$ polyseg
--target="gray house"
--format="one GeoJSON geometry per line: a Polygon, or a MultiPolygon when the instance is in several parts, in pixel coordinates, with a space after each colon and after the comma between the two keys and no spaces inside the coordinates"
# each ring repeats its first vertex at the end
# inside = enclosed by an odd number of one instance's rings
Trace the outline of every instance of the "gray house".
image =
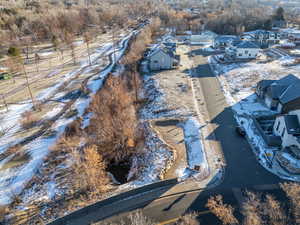
{"type": "Polygon", "coordinates": [[[213,46],[214,48],[225,49],[225,48],[230,46],[233,42],[241,40],[240,39],[240,38],[234,35],[220,35],[216,37],[213,42],[213,46]]]}
{"type": "Polygon", "coordinates": [[[179,63],[179,56],[175,55],[175,52],[168,48],[163,46],[159,46],[151,52],[150,53],[148,56],[148,61],[149,69],[152,71],[164,70],[171,69],[175,68],[179,63]]]}
{"type": "Polygon", "coordinates": [[[278,44],[281,38],[279,32],[270,31],[262,30],[254,30],[256,31],[246,32],[241,36],[249,36],[262,48],[266,48],[273,44],[278,44]]]}
{"type": "Polygon", "coordinates": [[[279,80],[263,80],[258,83],[256,89],[256,94],[264,101],[268,108],[278,111],[280,113],[286,113],[290,111],[300,109],[300,79],[295,76],[291,74],[279,80]]]}

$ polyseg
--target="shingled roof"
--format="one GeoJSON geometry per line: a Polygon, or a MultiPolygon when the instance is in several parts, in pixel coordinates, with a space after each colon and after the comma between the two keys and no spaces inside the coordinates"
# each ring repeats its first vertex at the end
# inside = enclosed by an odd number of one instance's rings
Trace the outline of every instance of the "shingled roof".
{"type": "Polygon", "coordinates": [[[260,47],[253,42],[249,41],[243,41],[239,43],[235,46],[238,48],[258,48],[260,47]]]}
{"type": "Polygon", "coordinates": [[[273,99],[277,99],[283,104],[287,104],[287,103],[299,98],[300,100],[300,79],[293,75],[294,74],[290,74],[286,76],[279,80],[263,80],[258,83],[257,88],[259,88],[264,91],[266,90],[267,95],[271,97],[273,99]]]}
{"type": "Polygon", "coordinates": [[[285,104],[294,100],[300,98],[300,80],[299,80],[294,83],[293,83],[287,87],[285,91],[283,92],[279,98],[279,101],[283,104],[285,104]]]}

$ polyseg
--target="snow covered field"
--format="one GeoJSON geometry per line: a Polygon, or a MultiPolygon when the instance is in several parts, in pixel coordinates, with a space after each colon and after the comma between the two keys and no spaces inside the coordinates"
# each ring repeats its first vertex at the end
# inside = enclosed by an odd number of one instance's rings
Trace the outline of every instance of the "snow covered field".
{"type": "Polygon", "coordinates": [[[259,133],[254,124],[254,122],[251,116],[258,116],[275,114],[275,112],[268,109],[265,105],[260,102],[254,92],[257,82],[263,79],[279,79],[291,73],[299,77],[300,79],[300,65],[286,66],[286,62],[294,60],[293,58],[287,57],[283,57],[277,60],[265,63],[260,63],[256,62],[224,64],[217,64],[213,57],[209,57],[209,62],[212,69],[217,76],[223,89],[226,98],[228,103],[232,108],[235,113],[235,117],[238,123],[244,127],[246,131],[248,140],[251,145],[254,152],[255,153],[260,164],[268,170],[273,173],[284,179],[298,181],[300,181],[300,176],[289,174],[278,165],[275,159],[272,167],[270,162],[273,162],[274,156],[274,152],[279,148],[273,148],[267,145],[259,133]]]}
{"type": "MultiPolygon", "coordinates": [[[[113,69],[115,63],[114,61],[110,64],[105,64],[102,62],[110,62],[107,59],[115,49],[116,58],[118,61],[125,51],[129,40],[132,35],[136,34],[136,30],[128,35],[124,35],[117,47],[113,49],[111,43],[107,43],[98,48],[91,56],[92,66],[89,66],[88,60],[80,61],[80,67],[69,73],[65,74],[63,79],[59,80],[55,85],[48,88],[39,93],[37,100],[44,103],[52,95],[54,100],[60,99],[66,94],[59,89],[79,73],[88,74],[97,67],[101,72],[91,77],[85,77],[89,80],[87,84],[91,92],[88,96],[80,97],[73,102],[72,109],[76,109],[78,114],[70,118],[61,117],[52,125],[51,129],[55,135],[51,136],[46,136],[42,135],[22,147],[20,151],[25,152],[30,158],[20,166],[8,168],[4,168],[7,162],[16,155],[14,153],[0,160],[0,205],[9,204],[12,197],[17,195],[22,192],[26,185],[34,176],[39,170],[43,163],[44,158],[48,155],[49,149],[63,132],[66,126],[79,117],[83,116],[89,104],[92,97],[99,89],[108,73],[113,69]]],[[[4,136],[0,137],[0,153],[5,154],[9,147],[21,142],[23,138],[19,138],[15,135],[21,130],[20,121],[21,115],[32,108],[32,104],[24,102],[26,104],[9,106],[9,112],[2,111],[0,115],[2,120],[0,129],[5,132],[4,136]]],[[[24,202],[37,201],[38,199],[51,198],[57,191],[54,179],[48,182],[43,186],[47,187],[38,191],[33,191],[27,190],[25,195],[23,195],[24,202]]],[[[63,110],[64,105],[70,102],[72,99],[67,99],[50,110],[43,117],[43,119],[51,118],[55,116],[63,110]]],[[[82,124],[88,124],[90,116],[85,116],[82,124]]],[[[46,108],[48,103],[45,103],[46,108]]]]}

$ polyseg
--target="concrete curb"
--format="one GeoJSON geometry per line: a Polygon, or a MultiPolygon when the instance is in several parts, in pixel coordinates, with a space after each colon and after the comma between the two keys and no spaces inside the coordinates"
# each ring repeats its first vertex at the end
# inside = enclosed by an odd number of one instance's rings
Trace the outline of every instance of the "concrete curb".
{"type": "MultiPolygon", "coordinates": [[[[120,201],[125,200],[129,198],[137,197],[137,196],[150,191],[154,192],[154,189],[162,189],[169,186],[173,186],[177,184],[179,184],[178,183],[177,179],[170,179],[172,180],[167,180],[155,183],[128,191],[112,197],[95,203],[80,209],[69,214],[65,216],[59,218],[47,224],[50,225],[63,225],[68,224],[68,221],[75,220],[81,217],[86,216],[91,212],[95,211],[96,210],[101,210],[101,208],[109,206],[120,201]]],[[[102,215],[104,217],[108,217],[109,215],[108,216],[102,215]]]]}

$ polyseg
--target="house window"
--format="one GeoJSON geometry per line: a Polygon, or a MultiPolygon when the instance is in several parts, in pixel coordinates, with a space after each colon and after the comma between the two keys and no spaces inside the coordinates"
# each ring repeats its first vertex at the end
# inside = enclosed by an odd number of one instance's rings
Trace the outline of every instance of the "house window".
{"type": "Polygon", "coordinates": [[[248,54],[249,51],[247,50],[246,49],[245,54],[248,54]]]}
{"type": "Polygon", "coordinates": [[[281,137],[283,137],[286,129],[285,127],[282,132],[281,137]]]}
{"type": "Polygon", "coordinates": [[[154,60],[154,63],[158,63],[158,60],[154,60]]]}
{"type": "Polygon", "coordinates": [[[278,121],[276,129],[278,131],[280,125],[280,121],[278,121]]]}
{"type": "Polygon", "coordinates": [[[242,56],[242,53],[239,53],[239,56],[242,56]]]}

